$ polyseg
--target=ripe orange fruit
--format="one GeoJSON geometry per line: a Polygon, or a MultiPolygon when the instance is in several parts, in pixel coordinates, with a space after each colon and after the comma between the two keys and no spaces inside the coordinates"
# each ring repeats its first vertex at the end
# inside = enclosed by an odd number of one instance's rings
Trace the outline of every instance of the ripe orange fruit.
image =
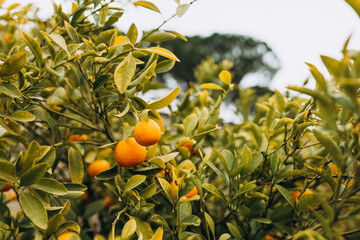
{"type": "Polygon", "coordinates": [[[58,240],[70,240],[72,236],[76,236],[75,233],[69,232],[66,232],[62,233],[62,234],[58,236],[58,240]]]}
{"type": "MultiPolygon", "coordinates": [[[[301,191],[300,190],[297,190],[293,191],[291,195],[292,195],[292,199],[295,201],[297,200],[300,195],[301,191]]],[[[310,189],[306,189],[306,191],[301,195],[313,194],[313,191],[310,189]]]]}
{"type": "Polygon", "coordinates": [[[277,239],[269,235],[266,235],[264,238],[264,240],[275,240],[277,239]]]}
{"type": "Polygon", "coordinates": [[[5,33],[4,37],[4,41],[7,45],[8,44],[10,43],[10,39],[11,37],[10,33],[5,33]]]}
{"type": "Polygon", "coordinates": [[[198,191],[196,187],[194,185],[194,188],[189,192],[184,196],[188,198],[189,198],[198,194],[198,191]]]}
{"type": "Polygon", "coordinates": [[[145,147],[138,144],[134,138],[128,138],[125,140],[123,140],[118,143],[115,148],[114,155],[115,161],[121,166],[127,168],[133,167],[145,161],[147,151],[145,147]]]}
{"type": "Polygon", "coordinates": [[[154,120],[150,119],[148,120],[142,120],[137,123],[134,128],[134,137],[137,142],[141,145],[144,146],[148,146],[152,145],[156,143],[160,140],[161,136],[161,130],[159,126],[154,120]]]}
{"type": "Polygon", "coordinates": [[[12,186],[13,185],[7,184],[2,188],[1,187],[0,192],[5,192],[9,191],[12,187],[12,186]]]}
{"type": "Polygon", "coordinates": [[[188,138],[183,138],[185,139],[180,140],[177,145],[180,147],[186,147],[190,152],[191,153],[193,153],[193,155],[198,155],[200,151],[200,149],[198,148],[193,152],[192,152],[194,143],[188,138]]]}
{"type": "Polygon", "coordinates": [[[7,201],[12,201],[10,200],[16,199],[16,194],[14,190],[11,190],[6,193],[6,197],[7,201]]]}
{"type": "Polygon", "coordinates": [[[97,174],[106,170],[110,169],[111,166],[109,162],[105,160],[96,160],[90,164],[88,168],[88,172],[91,178],[94,178],[97,174]]]}
{"type": "Polygon", "coordinates": [[[106,196],[102,199],[105,200],[105,205],[104,207],[107,211],[113,204],[114,206],[114,203],[110,197],[108,196],[106,196]]]}
{"type": "Polygon", "coordinates": [[[68,140],[71,141],[86,141],[88,138],[89,137],[85,134],[80,135],[78,134],[73,134],[69,136],[68,140]]]}

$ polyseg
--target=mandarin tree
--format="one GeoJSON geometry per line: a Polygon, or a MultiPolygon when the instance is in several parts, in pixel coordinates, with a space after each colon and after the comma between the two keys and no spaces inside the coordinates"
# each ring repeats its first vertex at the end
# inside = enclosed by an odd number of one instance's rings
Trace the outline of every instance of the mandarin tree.
{"type": "MultiPolygon", "coordinates": [[[[158,87],[157,76],[170,70],[179,59],[171,52],[160,46],[162,42],[177,38],[187,40],[181,34],[164,28],[163,24],[143,33],[134,23],[126,31],[117,28],[128,5],[109,0],[78,0],[69,12],[54,3],[54,15],[47,21],[40,20],[31,6],[9,5],[2,16],[0,35],[7,36],[0,45],[3,51],[0,55],[0,124],[5,131],[0,138],[0,190],[12,187],[16,197],[9,197],[8,193],[0,192],[0,239],[110,239],[175,239],[358,239],[360,170],[358,164],[360,154],[359,137],[360,112],[359,103],[359,52],[347,49],[348,40],[342,51],[343,57],[339,60],[322,56],[322,60],[331,76],[328,80],[314,65],[307,63],[317,84],[315,89],[293,86],[288,89],[302,94],[299,98],[278,92],[256,97],[254,91],[239,88],[232,80],[233,73],[203,65],[196,74],[210,74],[213,79],[181,93],[179,88],[170,89],[166,95],[155,100],[147,99],[141,93],[158,87]],[[234,89],[239,89],[238,115],[244,121],[240,124],[225,124],[219,116],[223,102],[234,89]],[[166,107],[167,113],[161,112],[166,107]]],[[[164,22],[183,15],[194,2],[176,1],[176,13],[164,22]]],[[[130,1],[132,5],[159,14],[159,8],[149,1],[130,1]]],[[[351,6],[360,14],[358,0],[348,0],[351,6]]]]}

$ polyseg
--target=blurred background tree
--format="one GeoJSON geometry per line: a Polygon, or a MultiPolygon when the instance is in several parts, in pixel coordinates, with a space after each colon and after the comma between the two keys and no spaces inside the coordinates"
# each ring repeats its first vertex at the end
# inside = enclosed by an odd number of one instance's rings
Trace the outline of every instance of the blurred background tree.
{"type": "Polygon", "coordinates": [[[217,77],[221,70],[226,69],[231,70],[234,74],[232,83],[239,84],[248,73],[260,73],[264,78],[263,86],[267,86],[273,77],[280,68],[280,62],[276,55],[266,43],[247,36],[231,34],[222,34],[216,33],[207,37],[198,36],[188,37],[188,43],[178,38],[161,44],[178,56],[181,62],[176,64],[170,73],[158,76],[159,81],[166,82],[169,75],[183,85],[189,87],[191,82],[197,81],[200,83],[211,82],[217,77]],[[200,68],[204,68],[211,69],[217,66],[218,70],[211,71],[211,74],[198,74],[200,68]]]}

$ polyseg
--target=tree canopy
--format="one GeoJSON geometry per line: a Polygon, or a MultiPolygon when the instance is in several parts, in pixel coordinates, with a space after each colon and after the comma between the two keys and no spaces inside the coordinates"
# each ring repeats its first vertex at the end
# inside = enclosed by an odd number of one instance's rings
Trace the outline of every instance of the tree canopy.
{"type": "MultiPolygon", "coordinates": [[[[203,61],[210,57],[217,63],[225,59],[234,63],[231,70],[234,74],[234,83],[240,83],[247,73],[259,72],[264,75],[264,79],[266,79],[269,83],[280,67],[280,63],[276,55],[266,43],[248,36],[229,34],[222,34],[216,33],[208,37],[196,36],[188,37],[188,43],[180,39],[164,42],[163,45],[181,59],[181,62],[176,64],[171,72],[171,74],[175,79],[188,84],[195,81],[193,70],[203,61]]],[[[166,77],[160,76],[160,80],[164,81],[166,77]]]]}

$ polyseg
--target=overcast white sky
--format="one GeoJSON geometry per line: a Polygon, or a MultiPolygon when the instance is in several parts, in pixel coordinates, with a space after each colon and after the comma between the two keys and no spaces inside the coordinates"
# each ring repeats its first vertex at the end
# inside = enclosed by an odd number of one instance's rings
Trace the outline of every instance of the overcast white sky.
{"type": "MultiPolygon", "coordinates": [[[[360,21],[354,11],[342,0],[229,0],[197,0],[183,17],[174,19],[164,26],[163,29],[177,31],[185,35],[210,35],[215,32],[224,33],[231,33],[247,35],[268,43],[281,61],[281,69],[271,84],[271,87],[284,91],[286,86],[293,84],[301,84],[309,75],[308,67],[303,62],[309,62],[318,66],[320,70],[324,70],[319,55],[325,55],[337,58],[341,58],[340,51],[349,34],[354,34],[349,47],[360,49],[360,21]]],[[[163,15],[141,8],[136,8],[129,3],[126,7],[127,12],[122,18],[119,25],[120,29],[126,29],[134,21],[140,30],[149,30],[156,27],[174,13],[177,5],[174,0],[149,0],[159,7],[163,15]],[[136,17],[133,13],[137,11],[136,17]]],[[[51,0],[24,0],[16,2],[33,2],[41,8],[40,16],[50,16],[53,10],[51,0]]],[[[72,1],[55,0],[56,3],[62,3],[64,9],[69,9],[72,1]]],[[[244,85],[249,85],[258,78],[253,75],[246,78],[244,85]]],[[[182,4],[190,1],[181,0],[182,4]]],[[[16,0],[7,0],[11,2],[16,0]]]]}

